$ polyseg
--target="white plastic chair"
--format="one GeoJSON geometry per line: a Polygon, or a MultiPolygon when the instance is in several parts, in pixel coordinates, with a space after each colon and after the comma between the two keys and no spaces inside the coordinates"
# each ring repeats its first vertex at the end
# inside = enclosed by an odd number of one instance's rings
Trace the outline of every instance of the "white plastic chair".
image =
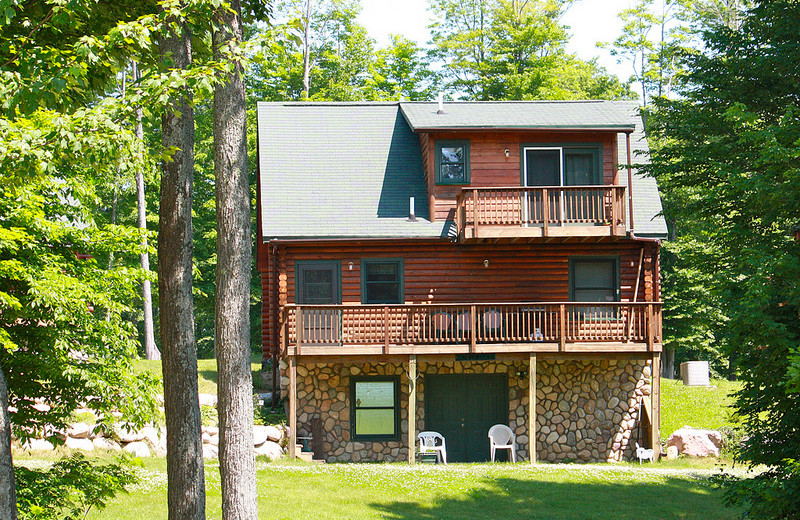
{"type": "Polygon", "coordinates": [[[430,453],[435,452],[437,456],[437,460],[447,465],[447,460],[445,438],[440,433],[433,431],[423,431],[418,434],[419,444],[420,442],[419,451],[420,455],[424,453],[430,453]],[[437,445],[437,441],[442,442],[437,445]]]}
{"type": "Polygon", "coordinates": [[[654,450],[645,448],[639,446],[638,442],[635,443],[636,449],[636,455],[641,466],[642,460],[649,460],[652,464],[654,456],[654,450]]]}
{"type": "Polygon", "coordinates": [[[516,446],[515,448],[516,437],[511,428],[503,424],[498,424],[491,427],[488,433],[488,437],[490,441],[491,461],[495,462],[495,453],[497,449],[506,449],[510,450],[512,462],[516,462],[516,446]]]}

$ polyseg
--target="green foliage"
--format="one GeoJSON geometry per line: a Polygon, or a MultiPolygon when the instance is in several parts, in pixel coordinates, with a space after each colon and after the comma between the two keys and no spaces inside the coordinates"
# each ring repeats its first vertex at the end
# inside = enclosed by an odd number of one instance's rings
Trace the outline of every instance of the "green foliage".
{"type": "Polygon", "coordinates": [[[102,510],[112,498],[137,481],[136,475],[130,467],[130,461],[121,458],[115,462],[103,462],[87,459],[78,453],[58,461],[47,469],[31,469],[21,466],[15,467],[19,520],[81,520],[86,518],[91,509],[102,510]]]}
{"type": "Polygon", "coordinates": [[[766,0],[754,6],[737,29],[721,25],[704,34],[704,52],[685,55],[689,67],[680,100],[657,99],[651,123],[654,137],[661,143],[652,153],[652,168],[667,199],[672,198],[672,220],[682,223],[692,236],[680,241],[691,253],[685,255],[702,274],[712,304],[719,306],[725,327],[714,334],[721,339],[744,384],[735,401],[748,437],[739,455],[746,463],[768,465],[769,472],[728,488],[728,499],[740,504],[748,503],[752,514],[762,518],[793,518],[799,515],[798,475],[792,462],[800,448],[800,396],[791,385],[796,373],[796,358],[792,357],[800,342],[800,244],[791,237],[800,216],[800,105],[796,92],[800,91],[800,54],[796,29],[800,23],[800,9],[795,1],[766,0]]]}
{"type": "Polygon", "coordinates": [[[597,65],[596,61],[585,62],[566,52],[565,48],[568,38],[567,27],[560,24],[559,20],[569,3],[559,0],[542,0],[523,2],[508,0],[472,0],[468,1],[432,0],[429,7],[440,19],[431,26],[432,32],[433,56],[442,63],[446,87],[455,95],[466,99],[489,100],[518,99],[623,99],[632,97],[631,89],[597,65]]]}

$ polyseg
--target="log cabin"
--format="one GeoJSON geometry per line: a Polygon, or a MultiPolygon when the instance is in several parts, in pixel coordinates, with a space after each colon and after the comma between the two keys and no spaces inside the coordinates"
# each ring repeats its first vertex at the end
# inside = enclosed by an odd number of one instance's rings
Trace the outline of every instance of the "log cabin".
{"type": "Polygon", "coordinates": [[[279,365],[291,436],[289,455],[299,454],[298,439],[306,439],[316,458],[328,461],[417,461],[417,434],[434,430],[445,436],[448,461],[484,461],[489,457],[488,429],[495,424],[508,424],[514,433],[517,459],[532,461],[619,461],[633,458],[636,446],[659,447],[659,384],[662,343],[659,277],[659,240],[667,236],[656,182],[634,171],[648,150],[637,103],[624,101],[402,102],[368,103],[258,103],[258,227],[257,260],[263,287],[262,336],[264,357],[279,365]]]}

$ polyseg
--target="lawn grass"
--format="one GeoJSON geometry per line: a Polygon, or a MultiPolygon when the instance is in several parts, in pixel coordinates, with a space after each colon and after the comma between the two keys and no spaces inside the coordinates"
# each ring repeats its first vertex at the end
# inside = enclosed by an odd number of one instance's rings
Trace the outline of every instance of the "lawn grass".
{"type": "MultiPolygon", "coordinates": [[[[607,465],[452,464],[447,466],[409,466],[405,464],[340,464],[314,465],[286,461],[274,463],[258,462],[259,518],[273,520],[336,520],[365,519],[423,520],[500,519],[609,519],[619,520],[648,518],[686,520],[724,520],[737,518],[740,512],[722,507],[719,493],[707,480],[708,470],[671,469],[667,466],[607,465]]],[[[167,518],[165,463],[163,459],[150,459],[141,473],[145,479],[130,494],[117,497],[106,510],[89,516],[96,520],[158,520],[167,518]]],[[[207,491],[207,518],[221,517],[218,465],[209,463],[206,467],[207,491]]]]}
{"type": "Polygon", "coordinates": [[[664,441],[676,430],[686,425],[698,428],[718,429],[725,426],[735,426],[737,422],[730,407],[734,400],[731,394],[741,388],[741,383],[724,380],[712,380],[710,387],[694,386],[684,386],[681,380],[661,379],[661,407],[662,411],[661,428],[661,437],[664,441]]]}
{"type": "MultiPolygon", "coordinates": [[[[215,359],[200,359],[198,362],[198,379],[199,393],[217,394],[217,367],[215,359]]],[[[150,373],[160,381],[162,378],[162,366],[160,360],[139,360],[135,361],[135,369],[141,373],[150,373]]],[[[261,354],[254,354],[251,359],[251,368],[255,388],[258,389],[260,385],[261,363],[261,354]]]]}

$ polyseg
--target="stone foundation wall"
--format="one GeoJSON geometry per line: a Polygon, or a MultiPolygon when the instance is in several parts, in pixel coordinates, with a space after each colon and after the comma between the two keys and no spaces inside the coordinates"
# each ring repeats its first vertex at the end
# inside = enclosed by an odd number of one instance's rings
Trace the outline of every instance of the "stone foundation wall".
{"type": "MultiPolygon", "coordinates": [[[[537,456],[541,461],[618,461],[632,457],[634,441],[638,440],[638,400],[650,395],[650,363],[645,361],[565,361],[543,360],[537,363],[537,456]]],[[[388,461],[407,460],[408,404],[408,378],[406,362],[386,363],[300,363],[297,368],[298,418],[298,436],[311,436],[311,419],[318,418],[322,421],[324,458],[328,461],[388,461]],[[400,439],[396,441],[360,442],[351,440],[350,417],[350,377],[371,375],[400,375],[400,439]]],[[[508,423],[517,435],[517,459],[528,459],[528,364],[526,360],[418,362],[416,415],[417,431],[425,430],[425,374],[439,374],[508,373],[509,393],[508,423]]],[[[282,363],[282,380],[283,396],[288,395],[288,378],[282,363]]]]}

